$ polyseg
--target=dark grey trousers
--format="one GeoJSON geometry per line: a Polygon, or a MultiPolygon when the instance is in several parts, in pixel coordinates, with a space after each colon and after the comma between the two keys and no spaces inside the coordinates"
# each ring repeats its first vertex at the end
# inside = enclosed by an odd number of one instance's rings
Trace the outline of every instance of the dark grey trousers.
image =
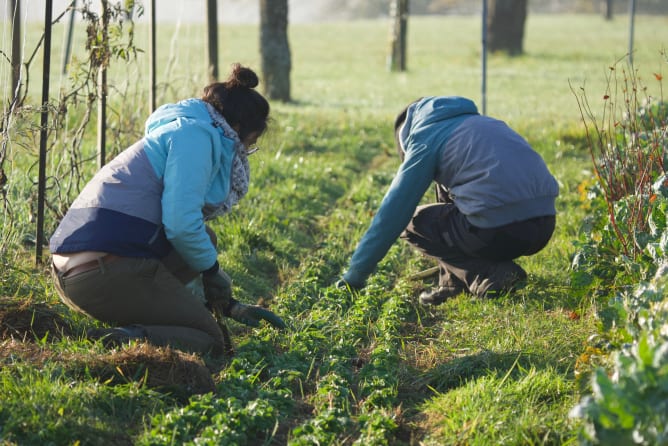
{"type": "Polygon", "coordinates": [[[513,223],[501,227],[488,229],[473,226],[463,214],[452,203],[437,203],[418,207],[407,227],[401,237],[422,253],[437,260],[440,268],[439,285],[448,286],[463,284],[468,288],[477,277],[486,277],[492,266],[497,263],[511,261],[519,257],[535,254],[546,246],[554,232],[556,216],[546,216],[513,223]]]}

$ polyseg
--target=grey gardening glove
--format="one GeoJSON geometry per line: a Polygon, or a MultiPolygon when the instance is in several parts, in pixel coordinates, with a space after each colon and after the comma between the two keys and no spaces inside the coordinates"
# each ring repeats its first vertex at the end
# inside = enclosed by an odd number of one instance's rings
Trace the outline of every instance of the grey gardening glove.
{"type": "Polygon", "coordinates": [[[357,292],[361,290],[361,288],[359,287],[354,286],[347,282],[345,279],[341,278],[335,283],[335,287],[339,289],[345,289],[353,292],[357,292]]]}
{"type": "Polygon", "coordinates": [[[236,321],[249,326],[258,327],[261,321],[265,320],[275,327],[281,329],[286,328],[285,322],[279,317],[272,312],[260,306],[242,304],[232,297],[232,283],[231,279],[222,269],[214,270],[215,265],[209,270],[205,271],[202,275],[204,290],[208,308],[217,316],[221,315],[232,318],[236,321]]]}
{"type": "Polygon", "coordinates": [[[208,270],[202,274],[202,280],[207,307],[211,310],[215,307],[222,309],[229,307],[233,299],[232,294],[232,280],[221,268],[214,271],[208,270]]]}
{"type": "Polygon", "coordinates": [[[366,281],[366,275],[355,273],[349,270],[342,276],[340,278],[334,285],[337,289],[346,289],[349,291],[356,293],[361,291],[365,287],[366,281]]]}
{"type": "Polygon", "coordinates": [[[233,299],[233,302],[227,315],[238,322],[254,327],[258,327],[261,320],[265,320],[273,326],[280,329],[288,328],[287,326],[281,318],[272,312],[258,305],[249,305],[241,303],[233,299]]]}

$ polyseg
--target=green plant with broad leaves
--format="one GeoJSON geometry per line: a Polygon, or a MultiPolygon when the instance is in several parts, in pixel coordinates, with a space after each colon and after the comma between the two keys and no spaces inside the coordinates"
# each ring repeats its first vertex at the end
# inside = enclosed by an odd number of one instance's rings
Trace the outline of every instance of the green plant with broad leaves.
{"type": "Polygon", "coordinates": [[[572,410],[571,416],[586,420],[582,434],[583,444],[621,445],[634,444],[653,446],[668,444],[668,347],[668,264],[664,263],[659,269],[656,276],[650,283],[641,285],[632,293],[624,293],[616,296],[612,304],[621,320],[626,320],[626,325],[618,329],[625,332],[625,337],[630,341],[612,354],[612,365],[610,369],[598,368],[591,379],[592,394],[586,397],[572,410]]]}

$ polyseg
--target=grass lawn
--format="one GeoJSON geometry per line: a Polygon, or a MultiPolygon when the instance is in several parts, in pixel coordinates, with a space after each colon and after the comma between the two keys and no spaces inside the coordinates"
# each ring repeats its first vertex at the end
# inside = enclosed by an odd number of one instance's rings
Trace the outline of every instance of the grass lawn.
{"type": "MultiPolygon", "coordinates": [[[[82,334],[97,323],[70,312],[58,299],[44,265],[35,266],[30,236],[34,229],[32,214],[37,140],[15,124],[16,135],[8,153],[10,215],[3,214],[0,297],[0,444],[176,444],[405,445],[576,444],[579,425],[567,413],[588,390],[588,373],[595,362],[588,340],[599,332],[597,296],[571,285],[568,268],[587,208],[578,186],[593,177],[575,93],[584,91],[595,111],[606,90],[611,67],[628,52],[628,20],[622,15],[609,22],[598,16],[529,15],[523,56],[512,58],[494,54],[488,57],[487,114],[508,121],[543,155],[560,184],[557,229],[548,247],[535,256],[518,260],[530,276],[527,288],[495,300],[476,300],[462,294],[433,309],[420,306],[416,297],[431,282],[413,277],[433,264],[398,240],[364,290],[356,296],[333,287],[381,200],[398,166],[391,129],[393,118],[409,101],[424,95],[464,95],[481,104],[480,18],[476,17],[410,17],[406,73],[386,72],[389,24],[380,20],[292,25],[290,29],[293,103],[272,103],[272,129],[258,143],[263,149],[251,158],[252,189],[233,214],[213,224],[222,250],[218,261],[233,278],[237,298],[246,302],[264,301],[290,324],[290,330],[252,329],[230,322],[237,355],[221,360],[138,344],[111,351],[84,339],[82,334]]],[[[199,94],[205,82],[203,26],[160,27],[159,103],[199,94]]],[[[129,142],[141,132],[146,109],[147,56],[141,52],[137,64],[110,69],[110,83],[119,87],[110,95],[113,118],[127,126],[114,143],[129,142]]],[[[654,73],[666,72],[667,17],[638,16],[636,22],[634,64],[650,95],[661,95],[654,73]]],[[[221,27],[221,74],[235,61],[259,68],[257,28],[243,24],[221,27]]],[[[135,44],[146,47],[147,31],[138,27],[135,44]]],[[[55,169],[62,153],[53,150],[49,169],[55,169]]],[[[58,54],[62,29],[55,29],[54,54],[58,54]]],[[[95,168],[94,158],[84,167],[86,176],[95,168]]],[[[85,136],[94,149],[94,132],[85,136]]],[[[55,227],[52,212],[46,225],[55,227]]],[[[66,82],[54,74],[53,84],[66,82]]]]}

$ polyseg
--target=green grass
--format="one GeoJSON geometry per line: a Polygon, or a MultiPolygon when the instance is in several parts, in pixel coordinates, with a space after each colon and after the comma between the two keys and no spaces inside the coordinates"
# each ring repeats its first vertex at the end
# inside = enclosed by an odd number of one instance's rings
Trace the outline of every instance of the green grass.
{"type": "MultiPolygon", "coordinates": [[[[519,260],[532,279],[525,289],[497,300],[482,301],[460,296],[436,308],[419,307],[416,298],[424,284],[409,278],[432,264],[398,240],[359,295],[333,288],[399,165],[392,146],[391,121],[404,104],[422,95],[467,95],[480,104],[480,22],[478,17],[410,18],[407,73],[386,73],[388,23],[377,21],[293,25],[291,31],[293,104],[273,104],[272,130],[259,142],[262,150],[252,157],[252,189],[233,215],[214,224],[221,248],[220,262],[234,279],[236,296],[247,303],[263,298],[292,326],[286,333],[231,325],[237,356],[219,365],[207,357],[216,388],[212,393],[188,395],[147,385],[141,375],[104,378],[82,364],[115,361],[101,349],[80,337],[94,322],[69,312],[59,301],[43,266],[33,267],[32,245],[20,243],[35,227],[29,216],[31,165],[36,153],[27,144],[11,146],[12,225],[2,226],[8,248],[3,254],[0,294],[21,302],[44,303],[70,321],[72,334],[61,338],[0,340],[0,439],[8,444],[395,444],[576,444],[578,424],[566,416],[587,386],[577,367],[589,337],[598,331],[596,298],[569,286],[568,268],[585,210],[576,186],[591,175],[577,104],[568,84],[584,87],[594,105],[603,96],[607,68],[627,53],[627,20],[623,15],[608,23],[598,16],[529,16],[523,57],[489,56],[488,113],[511,123],[542,153],[561,185],[557,232],[547,248],[535,256],[519,260]]],[[[168,84],[165,70],[160,72],[161,102],[198,93],[204,83],[204,28],[185,24],[178,32],[164,25],[159,31],[161,68],[176,61],[168,84]],[[177,35],[174,51],[165,44],[177,35]]],[[[636,23],[636,66],[653,94],[659,94],[653,74],[667,70],[659,51],[668,44],[668,18],[639,16],[636,23]]],[[[221,28],[221,73],[233,60],[259,67],[256,27],[231,25],[221,28]]],[[[121,84],[128,77],[145,83],[144,57],[137,68],[113,68],[110,83],[121,84]]],[[[145,115],[145,92],[130,94],[136,116],[145,115]]],[[[120,96],[112,94],[109,101],[120,110],[120,96]]],[[[137,43],[142,46],[147,34],[139,29],[137,43]]],[[[142,131],[138,117],[133,130],[142,131]]]]}

